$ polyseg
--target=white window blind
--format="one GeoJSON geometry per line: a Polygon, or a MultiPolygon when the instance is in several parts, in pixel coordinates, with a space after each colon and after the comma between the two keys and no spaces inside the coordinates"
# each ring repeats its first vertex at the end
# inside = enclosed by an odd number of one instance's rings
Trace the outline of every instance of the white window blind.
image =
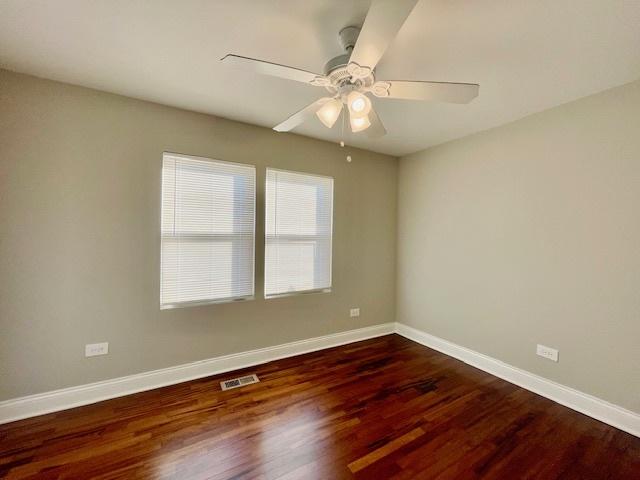
{"type": "Polygon", "coordinates": [[[333,178],[272,169],[266,169],[266,193],[265,204],[266,214],[265,237],[265,298],[296,292],[328,291],[331,285],[332,227],[333,201],[333,178]]]}
{"type": "Polygon", "coordinates": [[[229,301],[253,297],[254,290],[255,167],[176,154],[165,153],[163,157],[162,178],[161,263],[161,309],[185,305],[229,301]]]}

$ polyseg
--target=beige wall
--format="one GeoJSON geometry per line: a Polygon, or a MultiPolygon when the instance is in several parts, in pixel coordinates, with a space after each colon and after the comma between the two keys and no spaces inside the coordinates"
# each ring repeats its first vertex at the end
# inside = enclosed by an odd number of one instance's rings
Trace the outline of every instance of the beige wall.
{"type": "Polygon", "coordinates": [[[345,153],[337,145],[118,96],[0,70],[0,400],[160,368],[197,360],[391,321],[395,319],[395,245],[397,158],[353,149],[354,163],[345,162],[345,153]],[[165,150],[257,165],[258,196],[256,262],[258,298],[263,294],[263,199],[265,166],[330,175],[335,178],[333,272],[333,293],[159,311],[159,240],[161,156],[165,150]],[[110,341],[110,355],[84,359],[85,343],[110,341]],[[349,319],[349,307],[361,307],[361,317],[349,319]]]}
{"type": "Polygon", "coordinates": [[[520,120],[520,121],[402,158],[398,178],[395,158],[356,150],[350,165],[337,145],[297,136],[278,134],[266,129],[0,70],[0,400],[340,331],[397,320],[633,410],[640,411],[640,251],[640,81],[520,120]],[[163,149],[258,165],[256,288],[261,297],[263,265],[263,186],[265,165],[335,177],[334,284],[333,293],[162,311],[158,309],[160,168],[163,149]],[[110,355],[84,359],[84,343],[110,341],[110,355]],[[535,356],[536,342],[560,349],[558,365],[535,356]],[[395,314],[396,187],[398,195],[397,318],[395,314]],[[349,319],[348,308],[360,306],[362,317],[349,319]]]}
{"type": "Polygon", "coordinates": [[[481,133],[402,158],[399,175],[398,260],[398,321],[638,412],[640,408],[640,82],[636,82],[481,133]],[[560,362],[556,364],[535,355],[536,342],[560,349],[560,362]]]}

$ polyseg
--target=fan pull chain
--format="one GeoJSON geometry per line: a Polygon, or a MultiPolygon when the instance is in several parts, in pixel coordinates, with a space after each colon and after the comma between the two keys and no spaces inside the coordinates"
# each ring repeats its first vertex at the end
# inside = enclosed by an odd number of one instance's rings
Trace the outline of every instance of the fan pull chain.
{"type": "MultiPolygon", "coordinates": [[[[341,136],[341,138],[344,138],[344,134],[346,118],[346,114],[343,109],[342,115],[341,136]]],[[[345,148],[345,144],[344,140],[340,140],[339,144],[341,148],[345,148]]],[[[350,163],[352,160],[351,154],[346,156],[346,161],[350,163]]]]}

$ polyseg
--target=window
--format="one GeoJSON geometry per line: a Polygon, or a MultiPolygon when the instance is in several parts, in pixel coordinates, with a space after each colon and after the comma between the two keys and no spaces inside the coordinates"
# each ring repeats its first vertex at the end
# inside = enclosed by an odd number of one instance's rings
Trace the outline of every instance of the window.
{"type": "Polygon", "coordinates": [[[265,298],[297,292],[306,292],[329,291],[331,284],[333,178],[271,169],[267,169],[266,180],[265,273],[265,298]]]}
{"type": "Polygon", "coordinates": [[[161,257],[161,289],[160,298],[161,308],[237,300],[251,298],[254,290],[255,167],[176,154],[164,153],[163,157],[162,178],[161,257]]]}

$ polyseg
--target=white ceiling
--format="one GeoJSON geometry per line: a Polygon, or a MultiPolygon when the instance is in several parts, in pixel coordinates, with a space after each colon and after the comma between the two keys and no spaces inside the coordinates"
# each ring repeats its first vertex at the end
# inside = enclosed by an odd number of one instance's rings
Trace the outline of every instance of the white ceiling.
{"type": "MultiPolygon", "coordinates": [[[[323,89],[280,79],[239,72],[217,61],[229,52],[322,73],[324,62],[342,52],[336,34],[343,26],[362,24],[370,1],[324,0],[0,0],[0,67],[269,127],[323,95],[323,89]]],[[[455,81],[480,83],[480,96],[467,106],[397,100],[373,99],[388,134],[374,141],[361,135],[347,135],[347,143],[380,152],[401,155],[511,121],[550,107],[640,78],[640,0],[421,0],[376,69],[378,79],[455,81]]],[[[339,141],[341,129],[328,130],[315,118],[294,132],[317,138],[339,141]]]]}

